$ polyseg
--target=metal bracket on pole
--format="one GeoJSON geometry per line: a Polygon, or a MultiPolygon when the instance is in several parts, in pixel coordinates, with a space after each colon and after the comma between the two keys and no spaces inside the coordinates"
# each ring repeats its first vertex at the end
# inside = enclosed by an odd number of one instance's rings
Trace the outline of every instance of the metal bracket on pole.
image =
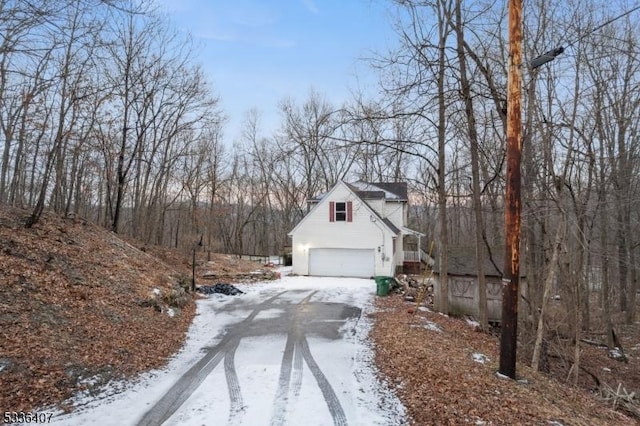
{"type": "Polygon", "coordinates": [[[530,68],[535,69],[555,59],[556,57],[564,52],[564,47],[560,47],[556,48],[536,57],[530,61],[530,68]]]}

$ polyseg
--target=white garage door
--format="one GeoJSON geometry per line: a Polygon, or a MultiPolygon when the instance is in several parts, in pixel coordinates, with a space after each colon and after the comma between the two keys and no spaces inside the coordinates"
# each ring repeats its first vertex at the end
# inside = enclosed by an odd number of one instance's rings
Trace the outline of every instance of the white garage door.
{"type": "Polygon", "coordinates": [[[332,276],[361,277],[368,278],[374,276],[374,261],[375,251],[372,249],[347,249],[325,248],[309,249],[309,275],[318,276],[332,276]]]}

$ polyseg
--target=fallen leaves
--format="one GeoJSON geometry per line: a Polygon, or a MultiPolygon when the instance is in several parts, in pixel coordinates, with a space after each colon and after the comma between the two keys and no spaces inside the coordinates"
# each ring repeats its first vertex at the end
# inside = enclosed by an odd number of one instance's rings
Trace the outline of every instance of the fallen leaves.
{"type": "MultiPolygon", "coordinates": [[[[168,249],[140,246],[143,250],[98,227],[46,214],[38,225],[28,231],[21,226],[25,211],[0,207],[0,407],[15,411],[27,411],[45,405],[60,404],[74,392],[97,388],[113,379],[130,377],[145,370],[163,365],[180,347],[195,311],[194,303],[184,300],[176,287],[177,282],[190,282],[190,257],[168,249]],[[175,316],[169,316],[168,304],[174,306],[175,316]]],[[[372,337],[376,344],[376,363],[403,401],[415,425],[500,425],[513,424],[630,425],[635,423],[586,392],[566,385],[520,365],[518,370],[529,382],[521,383],[497,378],[498,343],[496,338],[476,331],[473,325],[408,305],[398,297],[376,298],[378,311],[371,315],[375,322],[372,337]]],[[[640,372],[635,362],[640,346],[633,337],[623,342],[633,356],[629,364],[596,361],[607,356],[603,349],[590,346],[583,349],[583,364],[593,371],[603,371],[602,376],[615,385],[618,377],[629,377],[640,383],[640,372]]],[[[232,256],[198,252],[199,272],[209,272],[218,279],[233,282],[255,274],[256,263],[236,259],[232,256]]]]}
{"type": "Polygon", "coordinates": [[[399,295],[375,300],[379,310],[375,315],[375,325],[372,334],[376,347],[376,363],[384,376],[396,385],[396,391],[406,406],[414,425],[456,425],[463,424],[496,425],[514,424],[531,425],[548,424],[553,421],[568,425],[633,425],[634,421],[610,409],[583,390],[567,386],[521,365],[517,369],[527,381],[522,383],[498,378],[495,374],[498,368],[498,338],[477,331],[463,320],[454,319],[436,313],[419,310],[412,314],[407,313],[408,306],[399,295]],[[436,324],[440,332],[428,324],[436,324]],[[481,358],[483,363],[473,360],[481,358]]]}
{"type": "Polygon", "coordinates": [[[74,392],[102,385],[113,379],[123,378],[160,365],[181,346],[195,309],[193,302],[182,305],[181,314],[171,317],[165,312],[168,307],[163,305],[162,312],[136,304],[137,300],[148,296],[154,287],[169,295],[176,287],[176,271],[159,260],[144,253],[101,228],[46,214],[38,225],[28,230],[22,227],[23,210],[4,208],[0,208],[0,310],[0,357],[3,367],[0,373],[0,406],[7,410],[26,411],[45,405],[58,404],[74,392]]]}

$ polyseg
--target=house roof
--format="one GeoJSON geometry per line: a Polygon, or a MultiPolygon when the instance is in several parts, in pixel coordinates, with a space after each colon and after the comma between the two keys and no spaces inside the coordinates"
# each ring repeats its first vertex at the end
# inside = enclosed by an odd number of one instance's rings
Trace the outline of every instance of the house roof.
{"type": "Polygon", "coordinates": [[[354,191],[360,198],[365,200],[368,199],[384,199],[385,197],[385,192],[383,191],[361,191],[356,189],[354,189],[354,191]]]}
{"type": "MultiPolygon", "coordinates": [[[[448,274],[462,276],[477,276],[477,260],[475,247],[467,246],[455,246],[448,249],[448,274]]],[[[504,257],[504,247],[492,247],[491,250],[493,260],[487,255],[484,260],[484,270],[485,276],[494,276],[501,277],[504,257]]],[[[435,256],[436,260],[434,267],[434,272],[439,273],[440,268],[439,263],[439,256],[435,256]]],[[[525,276],[524,268],[521,268],[521,276],[525,276]]]]}
{"type": "Polygon", "coordinates": [[[358,181],[349,185],[356,191],[366,193],[374,193],[382,191],[385,199],[390,200],[404,201],[408,200],[408,187],[406,182],[380,183],[382,182],[374,183],[358,181]]]}
{"type": "Polygon", "coordinates": [[[402,232],[387,218],[382,219],[382,221],[394,232],[396,236],[400,234],[402,232]]]}
{"type": "Polygon", "coordinates": [[[374,189],[372,184],[361,182],[357,182],[354,184],[346,184],[353,192],[371,212],[376,218],[384,223],[396,236],[401,234],[401,230],[391,222],[388,218],[384,218],[374,209],[368,204],[366,200],[379,199],[387,199],[387,192],[383,191],[369,190],[361,190],[360,188],[374,189]]]}
{"type": "Polygon", "coordinates": [[[401,233],[404,235],[412,235],[417,236],[424,237],[427,235],[425,234],[420,232],[406,227],[401,227],[401,233]]]}
{"type": "Polygon", "coordinates": [[[292,236],[305,220],[310,216],[313,211],[319,207],[323,199],[327,197],[332,192],[341,184],[344,184],[362,203],[369,211],[371,215],[384,224],[388,229],[390,231],[396,235],[400,235],[400,230],[389,220],[381,217],[379,213],[374,210],[361,196],[359,191],[351,185],[339,180],[329,191],[318,196],[313,199],[309,199],[308,201],[316,203],[311,210],[287,235],[292,236]]]}
{"type": "MultiPolygon", "coordinates": [[[[360,181],[352,183],[346,183],[352,190],[355,193],[363,200],[380,199],[384,199],[392,201],[408,201],[408,186],[406,182],[377,182],[375,183],[360,181]]],[[[322,200],[330,191],[321,193],[307,200],[309,202],[316,203],[322,200]]]]}
{"type": "Polygon", "coordinates": [[[383,182],[378,183],[374,183],[372,184],[381,188],[386,191],[390,192],[397,195],[400,199],[404,200],[408,200],[408,186],[406,182],[395,182],[391,183],[383,182]]]}
{"type": "Polygon", "coordinates": [[[330,191],[328,192],[321,193],[311,198],[308,198],[306,202],[317,203],[323,199],[330,191]]]}

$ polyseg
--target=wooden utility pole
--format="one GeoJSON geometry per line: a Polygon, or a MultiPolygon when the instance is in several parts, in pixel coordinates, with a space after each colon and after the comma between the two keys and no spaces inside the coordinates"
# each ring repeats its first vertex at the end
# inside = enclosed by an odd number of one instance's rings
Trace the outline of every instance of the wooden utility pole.
{"type": "Polygon", "coordinates": [[[499,373],[514,379],[516,378],[516,361],[519,281],[520,271],[520,236],[521,214],[521,175],[520,171],[522,147],[521,132],[521,73],[522,51],[522,0],[509,0],[509,58],[507,100],[506,163],[505,220],[505,248],[501,328],[499,373]]]}

